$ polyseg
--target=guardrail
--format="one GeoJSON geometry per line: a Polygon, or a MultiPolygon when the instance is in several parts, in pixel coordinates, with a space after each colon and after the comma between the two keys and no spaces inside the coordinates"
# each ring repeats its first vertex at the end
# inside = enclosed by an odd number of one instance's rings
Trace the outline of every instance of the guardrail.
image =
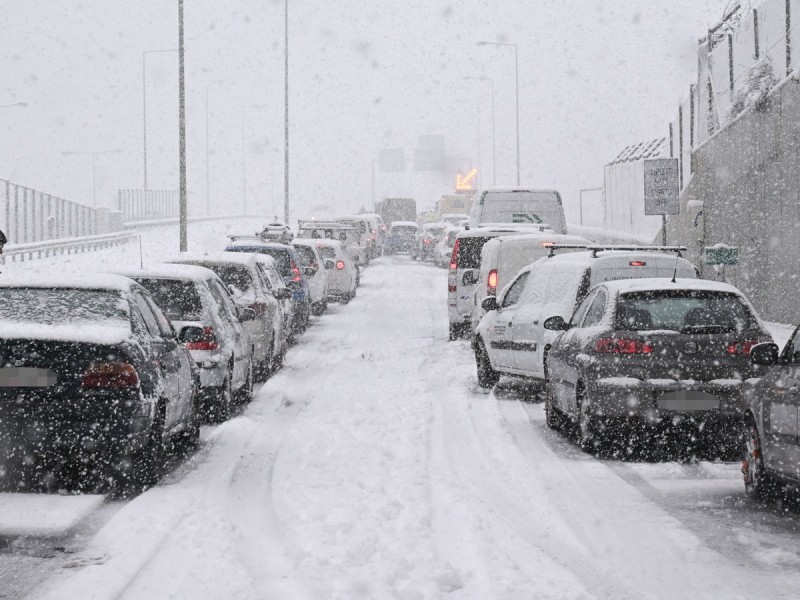
{"type": "Polygon", "coordinates": [[[5,264],[10,257],[11,262],[22,262],[36,258],[41,258],[59,254],[76,254],[80,252],[92,251],[125,244],[139,237],[135,232],[127,231],[99,235],[32,243],[7,245],[0,256],[0,263],[5,264]]]}
{"type": "MultiPolygon", "coordinates": [[[[126,222],[122,225],[124,229],[136,229],[175,225],[179,224],[179,218],[166,218],[164,219],[159,219],[143,221],[136,221],[126,222]]],[[[212,221],[250,218],[257,219],[263,219],[264,217],[260,215],[205,215],[203,216],[191,216],[187,218],[188,222],[193,222],[212,221]]]]}

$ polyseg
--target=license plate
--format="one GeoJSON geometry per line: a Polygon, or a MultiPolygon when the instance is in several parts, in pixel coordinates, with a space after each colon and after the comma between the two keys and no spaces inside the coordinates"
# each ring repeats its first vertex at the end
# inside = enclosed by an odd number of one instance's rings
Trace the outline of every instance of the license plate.
{"type": "Polygon", "coordinates": [[[0,387],[29,388],[36,388],[49,387],[57,384],[57,374],[48,369],[27,367],[6,367],[0,369],[0,387]]]}
{"type": "Polygon", "coordinates": [[[675,392],[669,392],[659,396],[657,404],[659,409],[674,411],[698,411],[713,410],[719,408],[719,398],[711,394],[700,391],[679,391],[675,392]]]}

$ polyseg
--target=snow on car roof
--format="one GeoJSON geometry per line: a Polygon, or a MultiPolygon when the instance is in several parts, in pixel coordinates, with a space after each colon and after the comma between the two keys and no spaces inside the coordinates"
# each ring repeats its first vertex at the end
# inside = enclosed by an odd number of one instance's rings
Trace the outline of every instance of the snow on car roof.
{"type": "Polygon", "coordinates": [[[461,231],[458,238],[487,237],[494,237],[502,235],[511,235],[528,232],[531,230],[526,230],[511,224],[501,227],[477,227],[461,231]]]}
{"type": "Polygon", "coordinates": [[[131,278],[137,278],[142,277],[162,279],[176,279],[196,281],[203,281],[217,277],[213,271],[204,267],[193,265],[180,265],[172,263],[157,263],[159,264],[150,265],[137,269],[131,269],[114,271],[116,274],[131,278]]]}
{"type": "Polygon", "coordinates": [[[487,192],[541,192],[558,193],[557,190],[550,188],[540,188],[517,186],[494,186],[492,187],[484,188],[477,191],[477,196],[487,192]]]}
{"type": "Polygon", "coordinates": [[[127,292],[135,283],[128,278],[117,274],[98,273],[64,274],[44,274],[38,273],[34,275],[8,275],[0,279],[0,287],[21,287],[55,289],[60,288],[73,289],[113,290],[127,292]]]}
{"type": "Polygon", "coordinates": [[[75,342],[103,345],[117,345],[131,339],[131,331],[127,321],[117,320],[112,320],[97,324],[84,322],[63,324],[43,324],[24,321],[14,321],[0,320],[0,339],[18,339],[75,342]]]}
{"type": "Polygon", "coordinates": [[[272,240],[265,240],[259,236],[254,236],[252,237],[233,239],[227,244],[227,247],[286,247],[290,245],[272,240]]]}
{"type": "Polygon", "coordinates": [[[496,242],[504,245],[509,245],[524,244],[530,241],[535,241],[558,243],[590,244],[590,241],[580,236],[565,234],[558,234],[550,232],[540,232],[536,233],[524,233],[495,237],[496,242]]]}
{"type": "Polygon", "coordinates": [[[392,221],[390,227],[399,226],[408,226],[419,227],[417,223],[413,221],[392,221]]]}
{"type": "Polygon", "coordinates": [[[178,264],[187,263],[191,264],[195,263],[218,264],[235,264],[247,266],[253,266],[258,262],[256,254],[244,252],[226,252],[223,251],[205,254],[183,254],[176,258],[168,262],[178,264]]]}
{"type": "MultiPolygon", "coordinates": [[[[543,261],[550,261],[559,264],[573,264],[586,265],[597,264],[597,261],[606,258],[636,259],[647,258],[669,259],[674,261],[676,258],[676,254],[671,254],[649,250],[634,251],[630,250],[606,250],[602,251],[576,251],[559,254],[541,259],[543,261]]],[[[685,263],[692,264],[684,258],[678,258],[685,263]]]]}
{"type": "Polygon", "coordinates": [[[644,292],[664,290],[683,290],[712,291],[730,293],[742,296],[742,292],[730,284],[710,280],[678,278],[674,284],[670,279],[662,278],[640,278],[638,279],[624,279],[607,282],[603,284],[610,291],[614,293],[644,292]]]}

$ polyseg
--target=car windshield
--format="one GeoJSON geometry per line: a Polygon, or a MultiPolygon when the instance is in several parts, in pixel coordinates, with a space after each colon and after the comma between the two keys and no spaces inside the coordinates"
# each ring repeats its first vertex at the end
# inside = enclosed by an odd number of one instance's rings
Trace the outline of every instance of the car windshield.
{"type": "Polygon", "coordinates": [[[136,281],[146,288],[167,317],[173,320],[188,321],[194,321],[201,320],[203,316],[203,307],[196,283],[192,281],[155,278],[137,278],[136,281]]]}
{"type": "Polygon", "coordinates": [[[296,245],[294,250],[298,253],[301,262],[303,266],[310,266],[316,262],[316,257],[313,249],[307,246],[296,245]]]}
{"type": "Polygon", "coordinates": [[[128,307],[120,292],[109,290],[95,290],[60,288],[51,289],[43,288],[7,288],[0,288],[0,320],[43,324],[47,325],[74,324],[86,322],[128,321],[128,307]]]}
{"type": "Polygon", "coordinates": [[[666,330],[687,333],[720,333],[749,331],[757,328],[757,322],[753,314],[740,297],[733,293],[702,290],[659,290],[622,294],[618,300],[616,324],[617,329],[634,331],[651,330],[666,330]]]}

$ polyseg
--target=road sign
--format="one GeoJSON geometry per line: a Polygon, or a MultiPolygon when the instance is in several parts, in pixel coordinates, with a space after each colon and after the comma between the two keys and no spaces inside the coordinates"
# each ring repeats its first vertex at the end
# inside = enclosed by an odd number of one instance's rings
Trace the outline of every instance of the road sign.
{"type": "Polygon", "coordinates": [[[403,172],[405,169],[405,152],[403,148],[386,148],[379,151],[379,170],[382,172],[403,172]]]}
{"type": "Polygon", "coordinates": [[[646,215],[662,215],[679,214],[680,210],[679,199],[680,191],[678,159],[668,158],[660,158],[658,159],[647,159],[643,161],[644,177],[644,199],[646,215]]]}
{"type": "Polygon", "coordinates": [[[713,246],[704,248],[705,256],[705,263],[708,265],[734,265],[738,264],[738,247],[734,247],[720,244],[713,246]]]}

